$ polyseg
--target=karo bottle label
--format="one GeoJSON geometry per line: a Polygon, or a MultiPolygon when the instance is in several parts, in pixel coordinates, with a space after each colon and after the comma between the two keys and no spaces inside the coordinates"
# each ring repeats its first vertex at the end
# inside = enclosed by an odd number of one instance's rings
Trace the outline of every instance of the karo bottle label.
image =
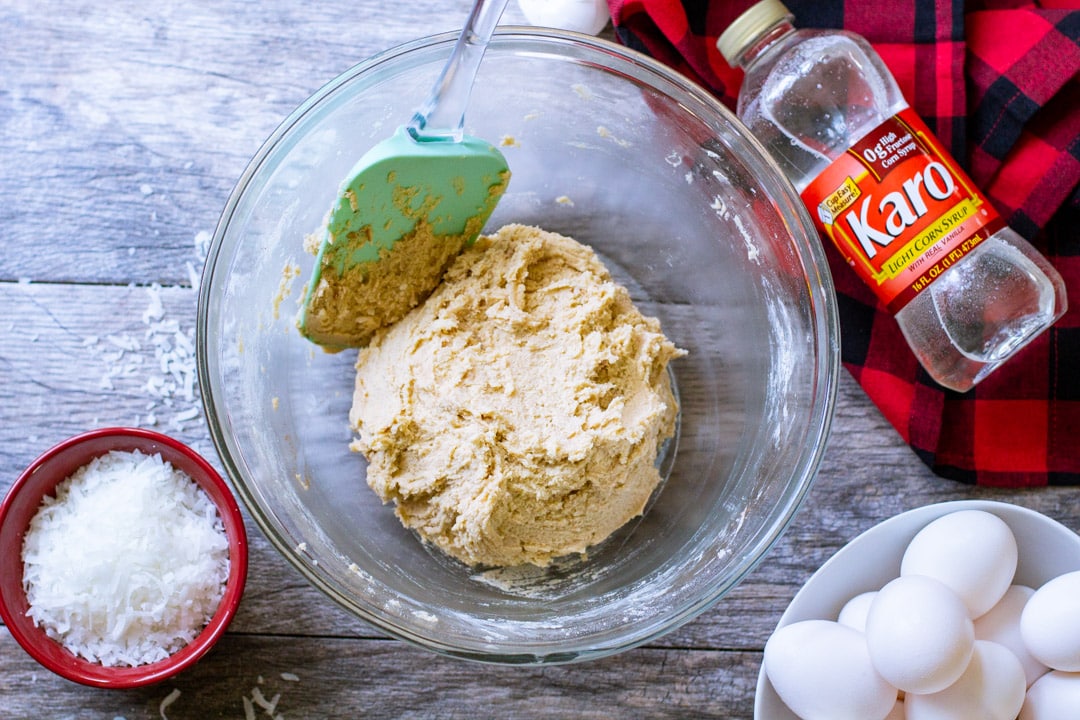
{"type": "Polygon", "coordinates": [[[801,195],[821,233],[828,236],[858,274],[872,289],[894,315],[945,271],[985,239],[1004,227],[1004,222],[913,110],[907,108],[882,123],[837,159],[806,187],[801,195]]]}

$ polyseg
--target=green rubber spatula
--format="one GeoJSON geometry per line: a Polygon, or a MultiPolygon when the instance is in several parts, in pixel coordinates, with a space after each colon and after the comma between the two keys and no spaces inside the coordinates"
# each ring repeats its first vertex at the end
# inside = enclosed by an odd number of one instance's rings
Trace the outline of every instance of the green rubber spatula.
{"type": "Polygon", "coordinates": [[[491,143],[464,134],[464,115],[478,67],[508,0],[478,0],[429,98],[408,123],[363,155],[344,182],[319,234],[308,240],[319,242],[315,267],[302,300],[298,326],[303,336],[331,351],[367,345],[375,331],[398,320],[428,296],[454,258],[480,234],[509,181],[509,168],[503,155],[491,143]]]}

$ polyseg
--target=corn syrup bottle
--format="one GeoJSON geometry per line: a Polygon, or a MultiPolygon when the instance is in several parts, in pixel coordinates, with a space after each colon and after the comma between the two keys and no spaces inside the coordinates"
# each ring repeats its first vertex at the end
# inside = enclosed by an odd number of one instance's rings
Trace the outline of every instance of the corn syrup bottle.
{"type": "Polygon", "coordinates": [[[822,235],[833,242],[847,262],[894,315],[911,349],[936,382],[955,391],[967,391],[1057,320],[1068,308],[1064,283],[1051,264],[1007,224],[905,101],[892,75],[866,40],[848,31],[794,29],[792,14],[778,0],[763,0],[742,14],[718,39],[717,46],[729,63],[746,71],[736,108],[738,115],[779,164],[802,197],[822,235]]]}

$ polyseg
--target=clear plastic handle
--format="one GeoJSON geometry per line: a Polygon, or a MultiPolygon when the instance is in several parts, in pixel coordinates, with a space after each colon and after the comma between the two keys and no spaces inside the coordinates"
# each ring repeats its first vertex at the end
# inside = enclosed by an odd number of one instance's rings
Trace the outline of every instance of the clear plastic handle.
{"type": "Polygon", "coordinates": [[[418,141],[443,141],[460,142],[463,136],[464,117],[477,71],[491,37],[509,0],[477,0],[448,61],[425,103],[414,115],[408,127],[410,134],[418,141]]]}

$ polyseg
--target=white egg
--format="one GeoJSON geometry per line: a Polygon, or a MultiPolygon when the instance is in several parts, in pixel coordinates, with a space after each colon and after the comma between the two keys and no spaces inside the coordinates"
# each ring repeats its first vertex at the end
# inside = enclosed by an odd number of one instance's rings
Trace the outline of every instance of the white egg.
{"type": "Polygon", "coordinates": [[[883,587],[874,599],[867,616],[865,636],[869,654],[876,669],[889,683],[908,693],[932,693],[945,689],[959,678],[971,658],[974,642],[973,624],[964,605],[954,592],[938,581],[928,577],[913,575],[894,579],[883,587]]]}
{"type": "Polygon", "coordinates": [[[551,27],[593,35],[598,34],[606,25],[610,18],[610,13],[606,0],[518,0],[519,6],[531,25],[551,27]]]}
{"type": "Polygon", "coordinates": [[[840,611],[837,620],[840,624],[845,625],[861,632],[865,630],[866,617],[873,600],[877,593],[876,590],[859,594],[849,600],[840,611]]]}
{"type": "Polygon", "coordinates": [[[1018,550],[1015,537],[1006,523],[991,513],[979,510],[962,510],[945,515],[928,524],[910,542],[904,554],[901,565],[901,576],[923,575],[937,579],[959,595],[972,619],[979,617],[996,604],[1012,582],[1018,562],[1018,550]]]}
{"type": "Polygon", "coordinates": [[[1041,662],[1055,670],[1070,672],[1080,672],[1080,570],[1056,577],[1037,589],[1025,605],[1020,622],[1020,629],[1023,640],[1030,653],[1041,662]]]}
{"type": "Polygon", "coordinates": [[[1069,673],[1058,671],[1053,671],[1043,676],[1029,688],[1023,707],[1017,720],[1076,720],[1080,711],[1080,673],[1069,673]]]}
{"type": "Polygon", "coordinates": [[[766,643],[763,664],[770,683],[787,706],[803,720],[884,720],[894,705],[898,692],[873,669],[862,633],[837,623],[823,620],[808,620],[787,625],[776,630],[766,643]]]}
{"type": "Polygon", "coordinates": [[[1023,667],[1013,653],[1003,646],[990,641],[976,641],[971,660],[959,678],[944,690],[930,694],[909,694],[905,700],[906,720],[1014,720],[1024,703],[1026,687],[1023,667]]]}
{"type": "Polygon", "coordinates": [[[975,639],[999,643],[1012,651],[1024,668],[1026,680],[1028,687],[1048,671],[1048,667],[1032,656],[1022,638],[1020,628],[1021,614],[1028,600],[1036,592],[1032,588],[1020,585],[1012,585],[998,603],[989,611],[974,621],[975,639]]]}

